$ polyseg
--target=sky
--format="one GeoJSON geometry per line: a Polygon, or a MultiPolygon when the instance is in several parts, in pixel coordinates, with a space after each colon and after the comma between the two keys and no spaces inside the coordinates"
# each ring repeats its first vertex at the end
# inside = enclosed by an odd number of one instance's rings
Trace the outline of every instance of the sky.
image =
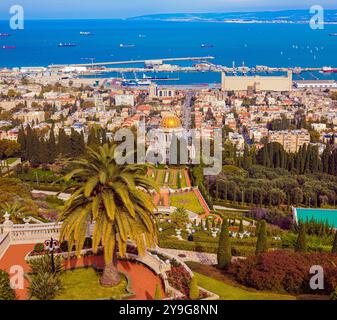
{"type": "Polygon", "coordinates": [[[24,8],[26,19],[63,19],[96,18],[124,18],[142,15],[160,13],[224,12],[233,11],[259,11],[301,9],[309,9],[313,5],[320,5],[327,9],[332,9],[337,7],[337,0],[128,0],[29,0],[0,0],[0,19],[6,19],[10,16],[9,9],[12,5],[20,5],[24,8]]]}

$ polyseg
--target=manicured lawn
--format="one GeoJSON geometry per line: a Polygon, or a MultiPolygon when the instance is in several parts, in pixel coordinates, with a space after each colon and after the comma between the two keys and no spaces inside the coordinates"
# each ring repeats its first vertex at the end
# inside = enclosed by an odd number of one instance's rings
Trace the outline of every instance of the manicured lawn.
{"type": "Polygon", "coordinates": [[[201,205],[200,204],[198,199],[193,192],[186,192],[188,193],[175,194],[170,196],[170,206],[173,206],[179,208],[183,207],[184,208],[193,212],[200,214],[202,214],[204,211],[201,205]]]}
{"type": "Polygon", "coordinates": [[[176,175],[175,177],[175,172],[174,170],[170,170],[169,183],[170,188],[176,188],[177,172],[176,175]]]}
{"type": "Polygon", "coordinates": [[[156,181],[158,182],[159,186],[163,186],[164,184],[165,176],[165,172],[167,171],[163,170],[158,170],[157,172],[157,176],[156,181]]]}
{"type": "MultiPolygon", "coordinates": [[[[181,178],[180,182],[181,188],[186,188],[187,184],[183,169],[169,169],[169,173],[168,186],[173,189],[177,189],[178,187],[179,173],[181,174],[181,178]],[[175,172],[177,173],[175,175],[174,171],[175,172]]],[[[165,184],[165,178],[167,170],[159,169],[155,169],[151,172],[153,172],[155,177],[154,180],[157,181],[160,186],[164,186],[165,184]]],[[[152,173],[151,176],[152,178],[152,173]]]]}
{"type": "MultiPolygon", "coordinates": [[[[181,176],[180,182],[181,188],[186,188],[187,186],[186,178],[185,177],[184,170],[179,170],[179,172],[177,174],[177,182],[179,178],[179,173],[181,176]]],[[[177,183],[178,185],[178,182],[177,183]]]]}
{"type": "Polygon", "coordinates": [[[245,290],[241,288],[235,287],[225,283],[206,276],[195,272],[194,275],[197,279],[198,285],[220,296],[220,300],[293,300],[297,299],[294,296],[278,294],[266,292],[251,291],[245,290]]]}
{"type": "Polygon", "coordinates": [[[64,272],[61,276],[61,278],[64,288],[63,292],[58,296],[57,295],[56,300],[85,300],[108,299],[120,300],[128,293],[126,289],[127,287],[127,280],[125,276],[122,276],[121,282],[115,287],[111,288],[101,287],[99,280],[99,274],[92,268],[81,268],[79,269],[71,270],[64,272]]]}

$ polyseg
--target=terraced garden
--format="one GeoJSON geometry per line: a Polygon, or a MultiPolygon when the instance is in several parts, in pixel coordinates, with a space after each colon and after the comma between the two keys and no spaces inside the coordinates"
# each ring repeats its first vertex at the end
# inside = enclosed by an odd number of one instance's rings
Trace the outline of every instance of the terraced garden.
{"type": "Polygon", "coordinates": [[[189,210],[198,214],[202,214],[205,212],[204,211],[199,201],[194,192],[188,192],[184,193],[174,194],[170,195],[170,206],[176,207],[179,208],[184,208],[187,210],[189,210]]]}
{"type": "Polygon", "coordinates": [[[166,170],[164,169],[154,169],[149,172],[149,175],[157,182],[160,187],[169,187],[172,189],[177,189],[184,188],[188,187],[184,172],[184,169],[175,169],[171,168],[166,170]],[[168,173],[168,178],[167,176],[168,173]]]}

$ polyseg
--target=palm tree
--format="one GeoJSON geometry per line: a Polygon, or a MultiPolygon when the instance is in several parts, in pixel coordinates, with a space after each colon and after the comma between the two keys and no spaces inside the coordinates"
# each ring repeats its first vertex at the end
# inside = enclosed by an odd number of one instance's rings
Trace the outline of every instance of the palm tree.
{"type": "Polygon", "coordinates": [[[94,221],[93,236],[93,251],[97,252],[100,242],[104,249],[105,268],[101,280],[101,284],[107,286],[113,286],[119,283],[120,278],[117,268],[117,249],[121,257],[125,255],[128,239],[136,244],[140,255],[144,254],[146,247],[154,247],[157,237],[157,230],[153,214],[155,208],[149,191],[158,189],[156,183],[146,176],[147,170],[145,166],[136,164],[132,165],[118,165],[114,159],[116,146],[105,144],[96,150],[89,148],[87,154],[81,158],[71,162],[76,168],[63,178],[68,181],[74,177],[81,181],[75,188],[72,195],[66,203],[59,219],[63,224],[59,241],[68,240],[70,251],[74,244],[78,255],[83,247],[89,225],[94,221]]]}
{"type": "Polygon", "coordinates": [[[8,202],[0,204],[0,217],[2,218],[5,213],[7,213],[11,216],[11,220],[15,223],[20,223],[23,218],[29,213],[29,209],[23,204],[20,203],[18,199],[13,202],[8,202]]]}

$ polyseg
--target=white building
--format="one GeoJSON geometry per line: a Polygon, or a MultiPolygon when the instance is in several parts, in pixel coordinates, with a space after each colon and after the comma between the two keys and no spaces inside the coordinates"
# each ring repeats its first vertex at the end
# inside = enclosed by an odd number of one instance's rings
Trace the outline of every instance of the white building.
{"type": "Polygon", "coordinates": [[[337,88],[337,82],[333,80],[302,80],[300,81],[295,81],[294,84],[296,88],[301,89],[326,89],[337,88]]]}
{"type": "Polygon", "coordinates": [[[312,123],[311,125],[313,129],[319,132],[326,130],[326,124],[324,123],[312,123]]]}
{"type": "MultiPolygon", "coordinates": [[[[176,163],[172,162],[177,160],[176,156],[179,152],[174,144],[174,136],[178,139],[185,138],[187,150],[186,155],[187,159],[183,159],[182,152],[180,154],[180,161],[186,160],[186,162],[194,158],[195,158],[195,148],[191,145],[187,145],[188,138],[186,130],[182,126],[180,119],[176,116],[171,114],[163,117],[160,124],[160,128],[152,131],[150,135],[148,135],[148,141],[149,145],[147,153],[147,160],[150,162],[155,162],[149,157],[154,157],[159,163],[172,164],[176,163]]],[[[183,142],[180,142],[181,151],[183,150],[183,142]]]]}
{"type": "Polygon", "coordinates": [[[115,105],[118,106],[134,106],[135,104],[134,96],[131,94],[117,94],[114,96],[115,100],[115,105]]]}

